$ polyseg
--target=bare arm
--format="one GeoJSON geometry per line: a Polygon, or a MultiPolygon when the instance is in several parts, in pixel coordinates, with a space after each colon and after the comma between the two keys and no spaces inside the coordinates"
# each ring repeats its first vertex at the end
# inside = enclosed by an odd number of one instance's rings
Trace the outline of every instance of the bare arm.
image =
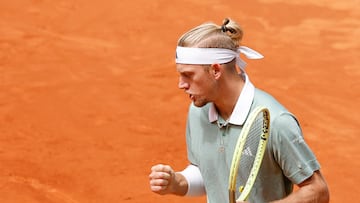
{"type": "Polygon", "coordinates": [[[156,165],[151,168],[151,172],[149,176],[150,182],[150,189],[154,192],[161,195],[170,194],[178,195],[180,196],[184,196],[187,192],[188,188],[188,184],[185,178],[182,174],[174,172],[174,171],[170,166],[166,165],[165,165],[160,164],[156,165]]]}
{"type": "MultiPolygon", "coordinates": [[[[327,185],[325,181],[320,172],[321,171],[315,171],[312,176],[303,182],[298,185],[299,189],[283,199],[275,201],[270,202],[272,203],[328,203],[329,201],[329,193],[327,185]]],[[[239,203],[243,203],[241,202],[236,202],[239,203]]]]}
{"type": "Polygon", "coordinates": [[[304,203],[328,203],[329,201],[329,193],[327,185],[325,181],[320,172],[321,171],[315,171],[312,176],[303,182],[298,185],[299,189],[291,194],[285,198],[281,200],[275,201],[272,203],[286,203],[288,202],[295,203],[299,202],[304,203]]]}

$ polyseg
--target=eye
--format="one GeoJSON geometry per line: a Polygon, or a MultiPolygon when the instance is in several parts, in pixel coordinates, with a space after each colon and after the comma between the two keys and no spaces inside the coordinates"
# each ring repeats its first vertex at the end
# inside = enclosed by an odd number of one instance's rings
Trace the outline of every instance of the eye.
{"type": "Polygon", "coordinates": [[[181,76],[186,78],[190,78],[192,75],[192,73],[188,72],[184,72],[180,73],[181,76]]]}

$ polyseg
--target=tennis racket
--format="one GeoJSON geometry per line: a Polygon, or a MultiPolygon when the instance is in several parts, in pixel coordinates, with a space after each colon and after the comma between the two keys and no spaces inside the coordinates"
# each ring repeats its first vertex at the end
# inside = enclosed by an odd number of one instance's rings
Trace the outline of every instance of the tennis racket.
{"type": "Polygon", "coordinates": [[[268,109],[262,106],[259,106],[252,111],[248,117],[247,121],[245,123],[237,141],[234,152],[230,170],[229,183],[229,197],[230,203],[236,203],[236,201],[242,201],[246,201],[255,182],[258,172],[260,168],[266,147],[267,142],[269,134],[270,124],[270,114],[268,109]],[[237,182],[240,194],[239,198],[236,200],[236,188],[237,182]]]}

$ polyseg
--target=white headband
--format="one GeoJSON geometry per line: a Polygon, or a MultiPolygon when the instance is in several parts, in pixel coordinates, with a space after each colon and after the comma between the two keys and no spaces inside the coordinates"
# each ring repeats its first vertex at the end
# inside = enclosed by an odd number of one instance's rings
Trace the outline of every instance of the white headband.
{"type": "Polygon", "coordinates": [[[249,59],[259,59],[263,58],[263,55],[245,46],[240,46],[237,52],[233,51],[229,49],[217,48],[203,48],[185,47],[181,47],[179,45],[176,49],[176,63],[181,64],[205,65],[209,65],[217,63],[220,64],[228,63],[229,62],[236,58],[236,62],[239,67],[244,70],[247,63],[241,59],[240,56],[241,53],[245,55],[249,59]]]}

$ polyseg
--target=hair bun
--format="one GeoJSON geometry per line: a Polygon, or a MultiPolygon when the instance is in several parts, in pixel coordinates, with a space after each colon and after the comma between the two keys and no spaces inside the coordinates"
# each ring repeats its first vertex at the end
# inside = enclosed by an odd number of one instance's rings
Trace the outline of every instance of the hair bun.
{"type": "Polygon", "coordinates": [[[222,32],[227,33],[225,32],[229,32],[233,34],[236,32],[235,29],[231,28],[228,28],[227,25],[229,24],[230,20],[229,18],[225,18],[221,27],[222,32]]]}

